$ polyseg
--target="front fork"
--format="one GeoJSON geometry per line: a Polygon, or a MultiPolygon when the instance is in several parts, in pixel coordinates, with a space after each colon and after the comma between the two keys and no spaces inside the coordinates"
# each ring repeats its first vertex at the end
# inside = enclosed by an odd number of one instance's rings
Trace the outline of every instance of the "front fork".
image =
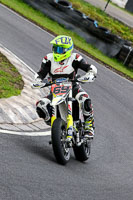
{"type": "Polygon", "coordinates": [[[67,138],[71,138],[72,140],[73,132],[73,124],[72,109],[72,91],[71,89],[69,95],[68,99],[68,103],[67,116],[67,138]]]}
{"type": "MultiPolygon", "coordinates": [[[[70,90],[68,98],[68,102],[67,107],[68,105],[67,114],[67,137],[68,137],[72,138],[73,134],[73,124],[72,109],[72,90],[70,90]]],[[[52,128],[53,124],[53,123],[56,118],[57,114],[57,107],[56,106],[52,106],[52,110],[51,125],[52,128]]]]}
{"type": "Polygon", "coordinates": [[[51,123],[51,128],[53,125],[54,120],[55,121],[57,114],[57,107],[56,106],[52,106],[52,110],[51,123]]]}

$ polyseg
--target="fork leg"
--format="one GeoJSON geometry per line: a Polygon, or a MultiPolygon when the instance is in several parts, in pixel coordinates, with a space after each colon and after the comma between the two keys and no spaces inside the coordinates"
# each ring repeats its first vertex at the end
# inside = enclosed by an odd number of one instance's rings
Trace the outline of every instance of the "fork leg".
{"type": "Polygon", "coordinates": [[[51,127],[52,127],[54,120],[55,122],[56,116],[56,111],[57,113],[56,108],[56,106],[52,106],[52,112],[51,123],[51,127]]]}
{"type": "MultiPolygon", "coordinates": [[[[72,109],[72,101],[70,100],[68,100],[68,108],[67,123],[67,138],[68,138],[72,139],[73,133],[73,124],[72,109]]],[[[72,96],[72,91],[71,89],[69,96],[70,99],[72,96]]]]}

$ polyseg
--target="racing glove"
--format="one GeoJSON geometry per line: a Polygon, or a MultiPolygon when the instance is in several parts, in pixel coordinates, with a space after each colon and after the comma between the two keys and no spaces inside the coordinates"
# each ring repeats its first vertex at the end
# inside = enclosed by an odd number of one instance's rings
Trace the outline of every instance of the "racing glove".
{"type": "Polygon", "coordinates": [[[93,82],[95,80],[97,72],[97,68],[93,65],[91,65],[89,71],[84,75],[79,78],[78,77],[78,81],[85,82],[83,83],[88,82],[93,82]]]}
{"type": "Polygon", "coordinates": [[[41,78],[38,77],[40,76],[36,73],[34,77],[34,81],[31,86],[33,89],[40,88],[40,87],[45,85],[45,83],[43,83],[41,78]]]}

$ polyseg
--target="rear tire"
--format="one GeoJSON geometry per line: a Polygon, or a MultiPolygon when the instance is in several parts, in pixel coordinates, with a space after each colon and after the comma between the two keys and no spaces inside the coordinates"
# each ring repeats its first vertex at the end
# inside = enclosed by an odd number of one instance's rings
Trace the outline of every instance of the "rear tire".
{"type": "Polygon", "coordinates": [[[77,160],[82,162],[88,160],[90,155],[91,149],[91,141],[89,140],[87,141],[85,142],[87,143],[82,143],[81,146],[77,147],[79,146],[74,146],[73,148],[75,156],[77,160]]]}
{"type": "Polygon", "coordinates": [[[66,124],[62,119],[58,118],[54,121],[52,128],[52,136],[51,134],[52,140],[52,145],[54,154],[58,163],[63,165],[67,164],[68,160],[69,162],[70,156],[70,148],[68,148],[65,142],[66,136],[66,124]]]}

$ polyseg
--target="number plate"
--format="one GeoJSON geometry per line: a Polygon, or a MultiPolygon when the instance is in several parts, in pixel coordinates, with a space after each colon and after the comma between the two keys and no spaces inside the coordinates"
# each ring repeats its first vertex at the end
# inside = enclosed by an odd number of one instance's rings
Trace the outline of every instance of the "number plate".
{"type": "Polygon", "coordinates": [[[52,93],[53,93],[57,95],[61,95],[67,93],[71,87],[71,86],[58,85],[54,84],[55,85],[52,85],[51,89],[52,93]]]}

